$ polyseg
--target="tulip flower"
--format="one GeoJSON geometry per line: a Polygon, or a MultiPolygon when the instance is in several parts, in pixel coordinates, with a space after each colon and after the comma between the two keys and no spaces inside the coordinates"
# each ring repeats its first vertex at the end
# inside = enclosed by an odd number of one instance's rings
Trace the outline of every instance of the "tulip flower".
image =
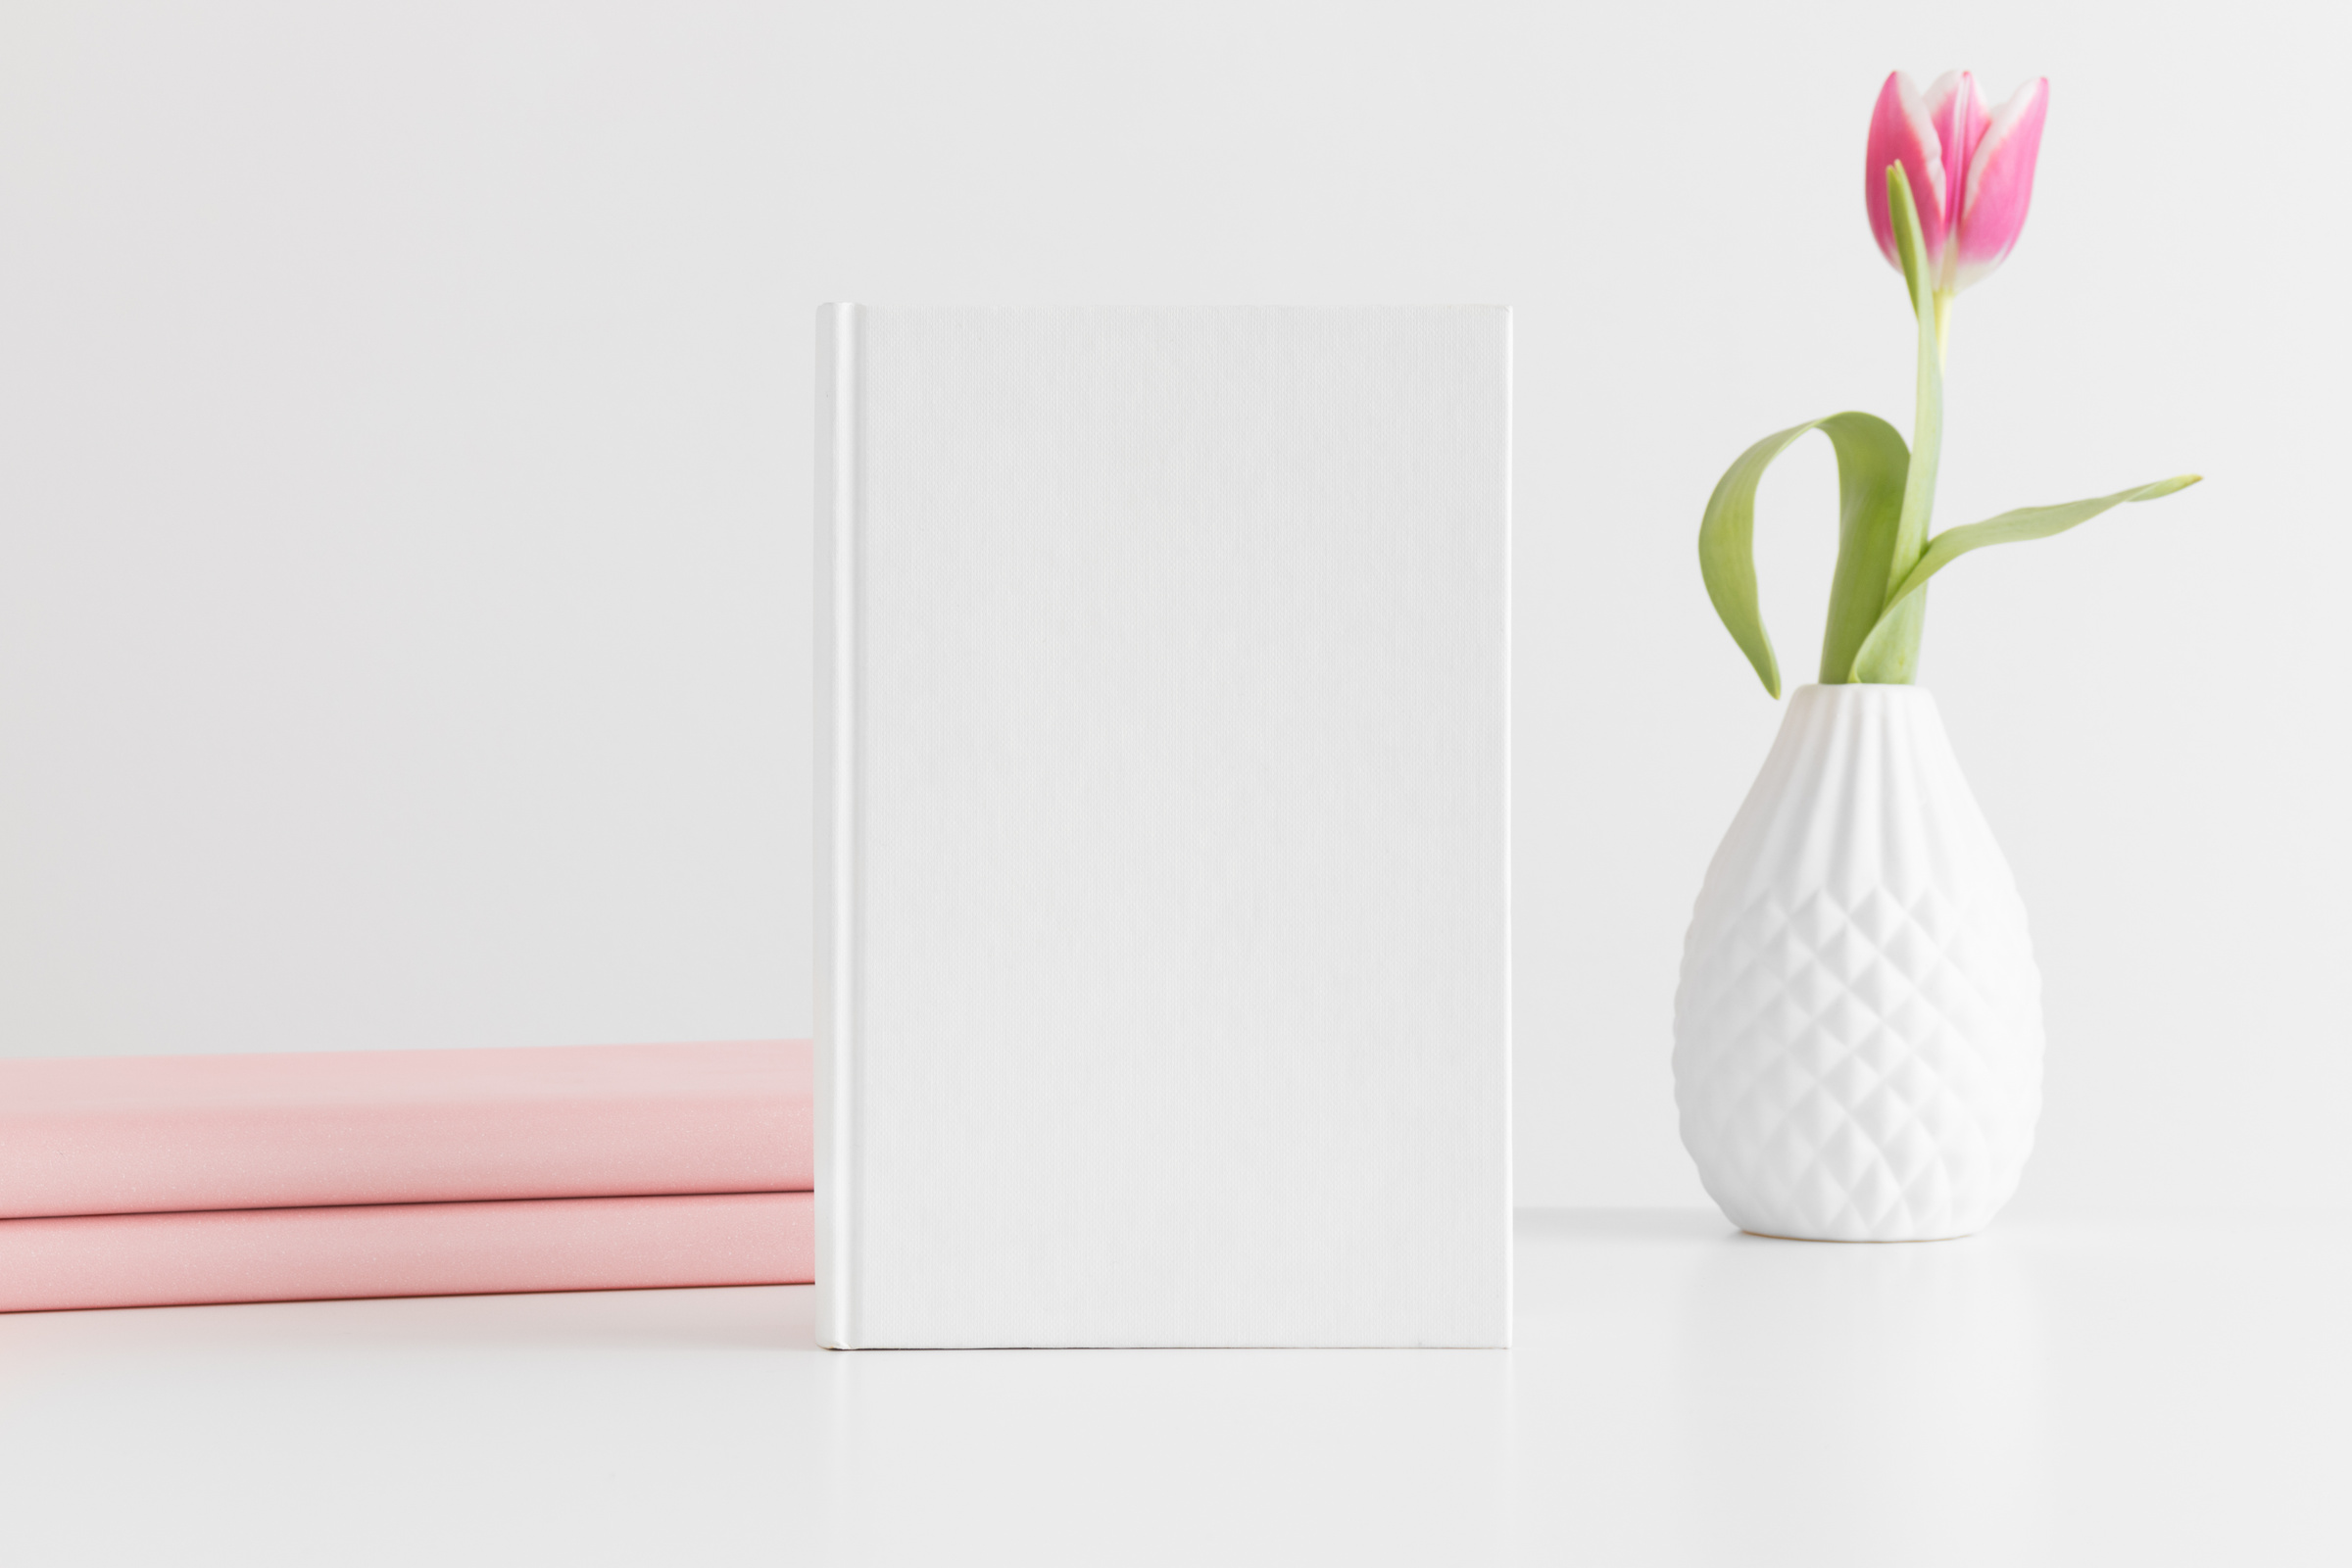
{"type": "Polygon", "coordinates": [[[1910,683],[1916,675],[1929,580],[1962,556],[1990,545],[2050,537],[2121,505],[2155,500],[2198,482],[2199,475],[2180,475],[2085,501],[2011,511],[1981,522],[1929,534],[1943,422],[1943,363],[1951,299],[1997,268],[2016,244],[2028,211],[2046,111],[2047,82],[2035,78],[1990,113],[1971,74],[1947,73],[1922,93],[1899,71],[1886,78],[1871,121],[1866,154],[1866,208],[1880,249],[1904,277],[1918,332],[1917,399],[1911,442],[1874,414],[1844,412],[1783,430],[1753,445],[1724,474],[1707,503],[1700,529],[1701,575],[1719,615],[1772,696],[1781,692],[1777,659],[1760,615],[1752,555],[1753,502],[1764,471],[1780,453],[1810,430],[1821,429],[1836,449],[1841,493],[1840,539],[1819,678],[1822,683],[1910,683]]]}
{"type": "Polygon", "coordinates": [[[2047,78],[2037,78],[2020,87],[1998,111],[1988,114],[1984,96],[1968,72],[1946,73],[1922,95],[1906,73],[1895,72],[1886,79],[1871,121],[1866,160],[1865,200],[1874,236],[1889,264],[1901,270],[1886,178],[1887,168],[1900,164],[1910,187],[1926,246],[1926,268],[1933,293],[1944,302],[1996,269],[2015,245],[2027,217],[2047,106],[2047,78]]]}

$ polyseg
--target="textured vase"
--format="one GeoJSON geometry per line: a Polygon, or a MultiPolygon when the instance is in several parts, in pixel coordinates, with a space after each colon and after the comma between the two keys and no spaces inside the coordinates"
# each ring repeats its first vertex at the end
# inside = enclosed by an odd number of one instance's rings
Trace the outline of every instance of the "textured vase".
{"type": "Polygon", "coordinates": [[[1711,1197],[1742,1230],[1784,1238],[1860,1242],[1922,1241],[1965,1236],[1984,1227],[2012,1195],[2034,1143],[2043,1050],[2038,975],[2015,880],[1958,766],[1931,694],[1915,686],[1859,684],[1798,688],[1769,757],[1709,867],[1688,936],[1676,1006],[1675,1077],[1682,1137],[1711,1197]]]}

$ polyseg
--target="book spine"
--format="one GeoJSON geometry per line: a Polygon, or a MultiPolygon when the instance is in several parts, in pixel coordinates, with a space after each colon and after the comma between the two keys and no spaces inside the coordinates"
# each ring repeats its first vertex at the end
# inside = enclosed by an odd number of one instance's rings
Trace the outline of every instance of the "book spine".
{"type": "Polygon", "coordinates": [[[1502,398],[1501,564],[1498,614],[1502,633],[1497,658],[1501,714],[1499,774],[1500,806],[1499,906],[1501,993],[1499,1045],[1502,1087],[1498,1132],[1502,1190],[1500,1316],[1497,1348],[1510,1348],[1515,1336],[1516,1270],[1515,1226],[1515,1022],[1511,1000],[1515,993],[1515,954],[1513,848],[1516,806],[1512,782],[1515,775],[1515,727],[1510,718],[1515,699],[1512,674],[1515,626],[1512,606],[1517,524],[1511,475],[1516,472],[1516,312],[1506,306],[1501,310],[1502,398]]]}
{"type": "Polygon", "coordinates": [[[818,326],[815,571],[815,978],[814,1129],[817,1340],[830,1348],[852,1348],[858,1345],[852,1206],[858,1200],[855,1128],[857,1119],[858,695],[858,553],[859,322],[857,305],[833,304],[820,309],[818,326]]]}
{"type": "Polygon", "coordinates": [[[808,1042],[716,1042],[661,1046],[548,1047],[0,1060],[0,1219],[139,1212],[224,1210],[357,1204],[810,1190],[813,1183],[808,1042]]]}
{"type": "Polygon", "coordinates": [[[37,1218],[0,1221],[0,1312],[388,1297],[651,1289],[805,1283],[810,1280],[809,1193],[757,1193],[314,1207],[37,1218]]]}

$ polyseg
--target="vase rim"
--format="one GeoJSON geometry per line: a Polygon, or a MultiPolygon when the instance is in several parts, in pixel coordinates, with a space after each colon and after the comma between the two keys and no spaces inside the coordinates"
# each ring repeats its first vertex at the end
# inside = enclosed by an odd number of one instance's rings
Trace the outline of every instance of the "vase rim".
{"type": "Polygon", "coordinates": [[[1903,695],[1931,699],[1933,695],[1927,688],[1913,683],[1886,683],[1852,682],[1835,684],[1812,682],[1797,686],[1791,693],[1791,698],[1811,692],[1841,694],[1879,693],[1903,695]]]}

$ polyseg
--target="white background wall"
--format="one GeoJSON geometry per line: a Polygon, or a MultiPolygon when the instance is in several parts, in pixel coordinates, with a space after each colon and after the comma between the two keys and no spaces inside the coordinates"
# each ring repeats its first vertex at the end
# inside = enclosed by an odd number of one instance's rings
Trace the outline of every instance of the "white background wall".
{"type": "MultiPolygon", "coordinates": [[[[1779,718],[1711,614],[1694,569],[1694,524],[1713,478],[1755,436],[1846,406],[1908,422],[1910,322],[1861,218],[1863,129],[1883,73],[1972,66],[1995,94],[2046,73],[2054,98],[2032,223],[2011,265],[1960,304],[1940,521],[2201,469],[2203,489],[1959,566],[1936,587],[1924,671],[2027,891],[2049,985],[2050,1110],[2022,1203],[2341,1203],[2348,1170],[2346,573],[2340,78],[2350,29],[2333,8],[2093,5],[1014,4],[13,3],[0,11],[0,1052],[15,1054],[452,1047],[804,1033],[808,1027],[808,452],[811,307],[821,301],[1510,301],[1519,308],[1518,1043],[1522,1200],[1621,1204],[1700,1200],[1674,1133],[1667,1063],[1671,994],[1689,901],[1779,718]]],[[[1811,669],[1834,547],[1835,467],[1820,443],[1783,461],[1759,520],[1767,608],[1787,667],[1811,669]]]]}

